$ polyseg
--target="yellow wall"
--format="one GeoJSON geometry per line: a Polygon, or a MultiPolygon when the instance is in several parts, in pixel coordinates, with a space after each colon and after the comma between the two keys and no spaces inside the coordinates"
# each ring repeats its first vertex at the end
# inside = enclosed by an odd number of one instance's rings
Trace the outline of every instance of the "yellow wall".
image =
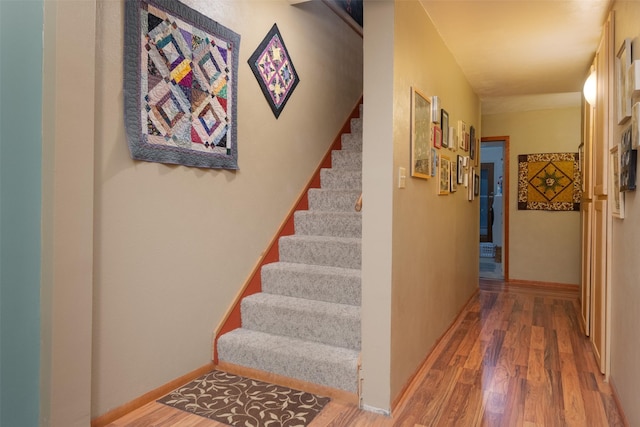
{"type": "MultiPolygon", "coordinates": [[[[640,355],[640,316],[640,264],[637,257],[640,252],[640,199],[637,191],[625,193],[625,219],[621,220],[614,218],[612,226],[611,303],[611,383],[616,389],[630,426],[640,425],[640,412],[638,386],[640,382],[640,366],[638,362],[640,355]]],[[[625,38],[632,38],[633,60],[640,60],[640,30],[637,25],[640,20],[640,3],[633,1],[616,1],[614,5],[615,15],[615,50],[619,48],[625,38]]],[[[619,141],[621,132],[629,123],[619,126],[615,125],[618,121],[612,118],[614,125],[614,144],[619,141]]],[[[633,102],[640,102],[637,97],[633,102]]]]}
{"type": "Polygon", "coordinates": [[[523,154],[565,152],[577,152],[580,143],[581,111],[579,105],[574,108],[569,108],[529,111],[487,115],[482,116],[482,137],[510,136],[509,207],[509,278],[523,280],[571,284],[580,284],[580,219],[579,212],[526,211],[517,209],[517,199],[518,155],[523,154]]]}
{"type": "Polygon", "coordinates": [[[97,9],[96,71],[94,311],[92,381],[92,417],[98,416],[210,361],[212,333],[257,260],[302,189],[362,93],[362,39],[319,1],[292,6],[288,1],[231,0],[211,2],[192,0],[185,2],[241,35],[238,94],[238,125],[239,171],[208,170],[134,161],[129,156],[123,123],[122,61],[123,55],[123,1],[101,1],[97,9]],[[248,65],[247,60],[276,21],[301,80],[280,117],[276,121],[248,65]]]}
{"type": "MultiPolygon", "coordinates": [[[[363,255],[363,383],[365,404],[386,410],[418,368],[438,338],[442,335],[477,287],[478,269],[478,201],[469,203],[464,187],[452,195],[437,196],[437,180],[406,177],[406,189],[397,189],[398,168],[403,166],[410,176],[410,148],[411,86],[415,87],[428,96],[437,95],[450,116],[450,123],[455,125],[460,118],[475,127],[479,137],[480,103],[419,2],[415,1],[369,2],[365,10],[365,69],[363,255]],[[367,38],[369,29],[375,29],[375,40],[367,38]]],[[[439,151],[455,159],[457,153],[444,149],[439,151]]]]}

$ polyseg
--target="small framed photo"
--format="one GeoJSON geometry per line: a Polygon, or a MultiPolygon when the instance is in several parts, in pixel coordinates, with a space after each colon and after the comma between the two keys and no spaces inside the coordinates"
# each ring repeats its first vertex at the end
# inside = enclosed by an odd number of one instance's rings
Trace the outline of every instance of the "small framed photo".
{"type": "Polygon", "coordinates": [[[458,141],[456,129],[454,126],[450,126],[449,131],[449,148],[454,151],[458,149],[458,141]]]}
{"type": "Polygon", "coordinates": [[[453,193],[457,191],[458,183],[458,178],[457,180],[458,174],[458,162],[454,160],[453,159],[450,163],[450,192],[453,193]]]}
{"type": "Polygon", "coordinates": [[[450,193],[451,162],[448,157],[443,155],[439,155],[439,178],[438,195],[445,195],[450,193]]]}
{"type": "Polygon", "coordinates": [[[619,183],[620,187],[620,191],[632,191],[636,189],[636,179],[637,157],[637,150],[633,150],[631,146],[631,136],[632,130],[630,125],[622,133],[620,148],[620,178],[619,183]]]}
{"type": "Polygon", "coordinates": [[[479,196],[480,190],[480,177],[478,174],[474,174],[474,195],[475,197],[479,196]]]}
{"type": "Polygon", "coordinates": [[[470,142],[469,152],[469,156],[472,161],[472,163],[475,163],[476,151],[475,140],[471,139],[470,142]]]}
{"type": "Polygon", "coordinates": [[[447,148],[449,148],[450,144],[449,135],[449,116],[446,110],[442,109],[441,110],[441,117],[440,126],[442,130],[442,147],[447,148]]]}
{"type": "Polygon", "coordinates": [[[432,165],[430,170],[432,178],[433,177],[435,177],[437,172],[438,164],[438,158],[437,154],[436,149],[432,147],[431,150],[431,159],[432,165]]]}
{"type": "Polygon", "coordinates": [[[456,180],[458,184],[463,184],[464,182],[464,157],[460,155],[457,155],[457,171],[456,180]]]}
{"type": "Polygon", "coordinates": [[[411,115],[411,176],[419,178],[431,178],[430,168],[431,160],[430,156],[431,152],[431,104],[428,98],[416,89],[412,87],[411,98],[411,115]]]}
{"type": "Polygon", "coordinates": [[[441,115],[440,100],[438,96],[432,96],[432,121],[433,123],[437,123],[439,124],[441,119],[441,115]]]}
{"type": "Polygon", "coordinates": [[[466,145],[466,141],[468,141],[467,132],[467,127],[466,123],[462,120],[458,120],[458,130],[457,135],[459,148],[463,150],[464,151],[468,151],[469,147],[466,145]]]}
{"type": "Polygon", "coordinates": [[[473,201],[475,197],[474,188],[474,184],[475,168],[473,167],[469,167],[468,169],[468,173],[466,174],[467,178],[464,180],[466,180],[467,192],[467,197],[468,201],[473,201]]]}
{"type": "Polygon", "coordinates": [[[437,125],[433,127],[433,146],[439,149],[440,148],[442,147],[442,132],[439,126],[437,126],[437,125]]]}
{"type": "Polygon", "coordinates": [[[627,74],[631,65],[632,54],[631,49],[631,39],[627,38],[623,42],[618,51],[615,62],[616,83],[616,94],[617,100],[616,104],[617,108],[617,114],[618,124],[621,124],[627,120],[631,115],[631,97],[629,91],[627,74]]]}
{"type": "Polygon", "coordinates": [[[610,149],[610,177],[612,184],[611,206],[612,216],[617,218],[624,219],[624,194],[620,190],[620,173],[619,175],[620,168],[619,145],[616,145],[610,149]]]}

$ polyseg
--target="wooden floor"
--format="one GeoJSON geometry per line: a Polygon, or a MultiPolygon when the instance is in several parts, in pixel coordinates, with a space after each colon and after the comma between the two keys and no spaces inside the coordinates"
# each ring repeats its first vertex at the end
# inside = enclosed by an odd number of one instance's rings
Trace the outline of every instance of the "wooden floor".
{"type": "MultiPolygon", "coordinates": [[[[576,292],[565,289],[542,291],[539,287],[522,285],[505,287],[501,282],[483,281],[479,292],[469,303],[420,370],[390,418],[360,410],[355,405],[331,401],[311,423],[311,427],[328,426],[404,426],[413,427],[436,426],[624,426],[610,387],[599,372],[588,339],[581,333],[578,320],[579,304],[576,292]]],[[[155,403],[151,403],[108,425],[112,427],[131,426],[183,426],[216,427],[222,424],[155,403]]]]}

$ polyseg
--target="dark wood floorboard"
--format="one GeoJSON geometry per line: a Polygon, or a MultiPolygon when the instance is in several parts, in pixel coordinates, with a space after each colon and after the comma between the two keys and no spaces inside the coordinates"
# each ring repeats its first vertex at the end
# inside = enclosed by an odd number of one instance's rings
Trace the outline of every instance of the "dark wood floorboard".
{"type": "MultiPolygon", "coordinates": [[[[469,302],[460,317],[461,321],[443,337],[442,345],[429,357],[391,417],[375,414],[358,409],[357,405],[331,401],[311,423],[311,427],[332,426],[379,427],[394,426],[420,427],[431,426],[624,426],[610,387],[598,370],[588,339],[582,334],[579,324],[579,304],[577,290],[566,287],[546,289],[540,286],[520,285],[506,285],[501,282],[481,281],[479,293],[469,302]]],[[[137,426],[175,426],[218,427],[222,424],[155,403],[151,403],[108,425],[112,427],[137,426]]]]}

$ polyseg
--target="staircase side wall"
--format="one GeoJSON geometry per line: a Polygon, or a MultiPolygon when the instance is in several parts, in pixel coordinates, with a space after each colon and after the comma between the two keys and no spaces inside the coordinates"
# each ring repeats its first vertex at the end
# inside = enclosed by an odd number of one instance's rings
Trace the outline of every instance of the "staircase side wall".
{"type": "MultiPolygon", "coordinates": [[[[238,86],[238,171],[208,170],[130,160],[123,124],[122,92],[124,1],[98,2],[96,47],[95,222],[93,359],[92,364],[92,418],[99,416],[210,362],[212,334],[248,276],[354,106],[362,94],[362,39],[320,1],[292,5],[287,1],[225,0],[218,1],[184,0],[186,4],[241,35],[238,86]],[[246,62],[276,21],[301,81],[276,120],[246,62]]],[[[87,135],[86,141],[91,143],[93,135],[87,135]]]]}

